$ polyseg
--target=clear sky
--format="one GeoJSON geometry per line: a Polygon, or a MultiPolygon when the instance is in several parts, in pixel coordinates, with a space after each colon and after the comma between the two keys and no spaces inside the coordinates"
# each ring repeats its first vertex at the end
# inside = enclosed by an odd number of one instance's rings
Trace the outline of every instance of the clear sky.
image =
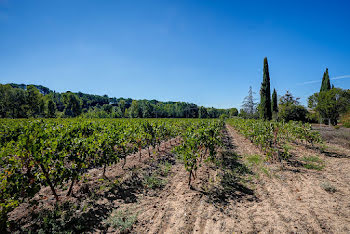
{"type": "Polygon", "coordinates": [[[74,0],[26,0],[20,1],[0,0],[0,83],[27,83],[40,84],[60,92],[69,90],[118,97],[129,97],[135,99],[155,99],[163,101],[184,101],[217,108],[240,107],[242,101],[251,85],[258,96],[262,77],[263,58],[267,55],[270,67],[271,89],[276,88],[278,94],[284,94],[288,89],[305,104],[308,96],[319,90],[323,72],[328,66],[332,84],[338,87],[350,89],[350,1],[213,1],[204,1],[126,0],[122,1],[74,0]]]}

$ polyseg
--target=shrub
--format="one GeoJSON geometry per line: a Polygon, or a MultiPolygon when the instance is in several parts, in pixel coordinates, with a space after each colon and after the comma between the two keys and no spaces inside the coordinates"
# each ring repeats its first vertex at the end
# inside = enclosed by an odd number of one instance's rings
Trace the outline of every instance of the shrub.
{"type": "Polygon", "coordinates": [[[341,119],[341,123],[342,123],[344,127],[350,128],[350,112],[347,113],[343,115],[342,115],[341,119]]]}
{"type": "Polygon", "coordinates": [[[124,210],[126,211],[113,211],[110,217],[105,221],[106,225],[118,230],[123,233],[129,232],[131,231],[134,224],[136,223],[137,219],[137,214],[131,214],[133,213],[128,210],[124,210]]]}
{"type": "Polygon", "coordinates": [[[308,112],[304,106],[292,104],[286,105],[285,106],[284,104],[279,106],[279,116],[278,116],[280,120],[283,120],[287,122],[291,120],[296,121],[300,121],[305,122],[306,120],[306,116],[308,112]]]}
{"type": "Polygon", "coordinates": [[[336,190],[335,186],[331,185],[329,182],[325,182],[321,184],[321,187],[326,191],[330,193],[332,193],[336,192],[336,190]]]}
{"type": "Polygon", "coordinates": [[[320,122],[320,118],[319,113],[313,111],[309,111],[306,116],[306,121],[310,123],[318,123],[320,122]]]}

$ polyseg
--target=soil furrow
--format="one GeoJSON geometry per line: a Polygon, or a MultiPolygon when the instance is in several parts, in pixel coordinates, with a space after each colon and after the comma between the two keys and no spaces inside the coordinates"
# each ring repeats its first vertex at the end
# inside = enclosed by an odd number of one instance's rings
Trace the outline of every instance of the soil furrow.
{"type": "MultiPolygon", "coordinates": [[[[182,164],[178,162],[174,165],[167,185],[153,197],[146,197],[137,205],[144,211],[139,217],[141,225],[135,226],[135,232],[140,233],[254,233],[262,232],[267,233],[348,233],[350,229],[350,202],[349,177],[342,173],[348,173],[350,167],[348,158],[336,158],[328,157],[316,149],[312,149],[299,145],[293,145],[293,154],[297,155],[295,161],[305,156],[318,155],[325,163],[325,168],[319,171],[307,169],[303,167],[288,164],[283,167],[279,164],[263,163],[263,167],[267,169],[268,174],[262,173],[261,168],[253,168],[253,178],[249,183],[254,189],[254,195],[256,199],[244,199],[231,198],[223,205],[212,201],[201,189],[215,179],[219,173],[205,164],[197,172],[198,178],[194,183],[195,190],[191,190],[187,184],[187,173],[182,164]],[[333,193],[325,191],[321,184],[325,181],[330,181],[338,189],[333,193]]],[[[231,127],[226,126],[226,150],[239,156],[239,160],[243,163],[248,155],[259,155],[263,160],[264,154],[248,140],[242,136],[231,127]]]]}

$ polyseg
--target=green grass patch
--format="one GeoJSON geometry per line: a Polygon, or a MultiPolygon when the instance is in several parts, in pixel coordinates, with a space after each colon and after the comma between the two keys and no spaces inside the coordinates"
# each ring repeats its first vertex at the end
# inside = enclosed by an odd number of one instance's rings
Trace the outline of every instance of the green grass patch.
{"type": "Polygon", "coordinates": [[[317,156],[305,156],[301,159],[304,163],[305,162],[302,166],[308,169],[317,170],[322,170],[325,166],[324,161],[317,156]]]}
{"type": "Polygon", "coordinates": [[[257,179],[261,178],[260,177],[261,172],[266,175],[270,178],[271,178],[271,174],[269,170],[265,166],[264,162],[264,158],[261,156],[257,154],[253,154],[255,155],[249,155],[245,157],[246,160],[248,164],[248,166],[257,168],[256,169],[255,172],[256,172],[255,177],[257,179]]]}
{"type": "Polygon", "coordinates": [[[259,156],[261,155],[250,155],[246,157],[246,159],[248,162],[249,163],[252,165],[258,165],[262,163],[263,161],[263,159],[259,156]]]}
{"type": "Polygon", "coordinates": [[[311,164],[312,163],[307,163],[303,165],[306,169],[318,170],[322,170],[324,167],[323,165],[311,164]]]}
{"type": "Polygon", "coordinates": [[[312,162],[323,163],[323,159],[322,161],[318,156],[307,156],[309,157],[304,156],[302,159],[302,161],[307,162],[312,162]]]}
{"type": "Polygon", "coordinates": [[[270,172],[267,168],[263,167],[261,167],[261,171],[269,177],[271,178],[270,172]]]}
{"type": "Polygon", "coordinates": [[[126,211],[113,211],[109,217],[105,220],[105,224],[108,226],[112,227],[113,229],[118,230],[123,233],[131,231],[133,226],[137,221],[137,214],[134,214],[128,210],[124,210],[126,211]]]}
{"type": "Polygon", "coordinates": [[[170,173],[172,166],[172,164],[168,162],[166,162],[164,163],[159,165],[158,174],[165,177],[168,176],[169,172],[170,173]]]}
{"type": "Polygon", "coordinates": [[[145,187],[153,189],[160,188],[164,187],[167,181],[164,179],[160,177],[159,177],[156,173],[149,176],[144,176],[144,178],[143,183],[145,187]]]}
{"type": "Polygon", "coordinates": [[[163,188],[167,182],[167,178],[166,180],[165,176],[166,178],[169,174],[171,170],[172,166],[172,164],[168,162],[158,163],[158,168],[150,173],[151,174],[144,174],[143,183],[144,186],[148,188],[155,189],[159,188],[163,188]]]}

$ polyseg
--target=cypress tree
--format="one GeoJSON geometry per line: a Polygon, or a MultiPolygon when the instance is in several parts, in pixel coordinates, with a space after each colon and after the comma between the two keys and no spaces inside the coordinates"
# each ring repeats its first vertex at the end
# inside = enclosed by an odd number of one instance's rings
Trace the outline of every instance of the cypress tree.
{"type": "Polygon", "coordinates": [[[325,91],[327,91],[331,89],[330,80],[328,70],[328,69],[327,67],[325,73],[324,71],[321,87],[320,92],[325,91]]]}
{"type": "Polygon", "coordinates": [[[321,85],[320,90],[320,92],[323,91],[325,82],[325,72],[324,72],[321,85]]]}
{"type": "Polygon", "coordinates": [[[268,63],[266,56],[264,59],[264,60],[263,81],[261,85],[260,96],[260,118],[267,120],[271,120],[272,116],[271,107],[271,102],[270,85],[270,81],[268,63]]]}
{"type": "Polygon", "coordinates": [[[272,97],[272,101],[271,99],[272,105],[271,105],[272,107],[272,112],[277,113],[278,111],[277,95],[277,93],[275,89],[273,91],[272,97]]]}

